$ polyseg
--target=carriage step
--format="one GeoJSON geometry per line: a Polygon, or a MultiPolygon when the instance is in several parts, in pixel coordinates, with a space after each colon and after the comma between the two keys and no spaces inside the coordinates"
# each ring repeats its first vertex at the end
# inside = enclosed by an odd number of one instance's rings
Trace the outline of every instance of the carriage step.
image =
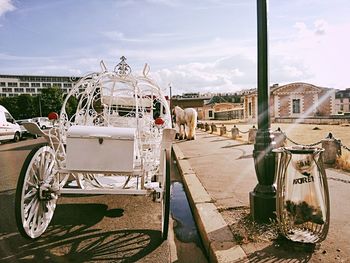
{"type": "Polygon", "coordinates": [[[87,194],[85,195],[94,194],[107,194],[126,195],[146,195],[150,193],[150,191],[148,190],[125,189],[113,189],[93,188],[89,189],[73,188],[63,188],[60,190],[60,194],[87,194]]]}

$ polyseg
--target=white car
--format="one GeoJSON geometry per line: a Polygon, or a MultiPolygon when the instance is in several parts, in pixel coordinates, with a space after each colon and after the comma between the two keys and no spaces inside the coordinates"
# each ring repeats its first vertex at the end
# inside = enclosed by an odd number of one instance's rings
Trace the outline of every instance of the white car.
{"type": "Polygon", "coordinates": [[[37,118],[33,118],[32,120],[37,123],[40,128],[43,129],[48,129],[53,127],[53,122],[51,121],[46,117],[35,117],[37,118]]]}
{"type": "Polygon", "coordinates": [[[19,125],[17,124],[15,120],[5,107],[4,107],[0,105],[0,141],[12,140],[16,142],[20,140],[21,136],[21,129],[19,125]]]}

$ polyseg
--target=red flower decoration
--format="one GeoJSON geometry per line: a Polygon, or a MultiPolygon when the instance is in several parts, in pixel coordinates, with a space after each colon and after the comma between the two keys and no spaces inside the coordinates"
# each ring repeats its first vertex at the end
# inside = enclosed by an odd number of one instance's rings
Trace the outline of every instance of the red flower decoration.
{"type": "Polygon", "coordinates": [[[58,118],[58,114],[55,112],[50,112],[48,115],[49,120],[57,120],[58,118]]]}
{"type": "Polygon", "coordinates": [[[164,120],[161,118],[159,117],[155,119],[155,124],[158,125],[163,125],[164,124],[164,120]]]}

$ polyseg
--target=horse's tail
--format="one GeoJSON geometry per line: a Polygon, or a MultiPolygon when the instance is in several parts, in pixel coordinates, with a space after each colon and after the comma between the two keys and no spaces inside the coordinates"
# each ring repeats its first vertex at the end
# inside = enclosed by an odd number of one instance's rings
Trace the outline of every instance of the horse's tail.
{"type": "Polygon", "coordinates": [[[187,110],[187,123],[189,130],[189,138],[190,140],[195,139],[195,131],[197,124],[197,114],[196,110],[195,110],[191,108],[187,110]]]}
{"type": "Polygon", "coordinates": [[[193,129],[195,129],[197,125],[197,113],[193,108],[193,114],[191,119],[190,117],[190,127],[193,129]]]}

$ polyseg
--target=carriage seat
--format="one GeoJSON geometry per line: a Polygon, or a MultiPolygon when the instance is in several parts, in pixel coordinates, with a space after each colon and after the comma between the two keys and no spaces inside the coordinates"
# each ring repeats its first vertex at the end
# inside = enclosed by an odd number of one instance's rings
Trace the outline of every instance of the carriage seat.
{"type": "Polygon", "coordinates": [[[88,126],[77,125],[69,128],[67,132],[66,155],[66,169],[76,171],[103,172],[123,172],[128,173],[133,171],[138,158],[136,144],[136,128],[116,127],[110,127],[88,126]]]}

